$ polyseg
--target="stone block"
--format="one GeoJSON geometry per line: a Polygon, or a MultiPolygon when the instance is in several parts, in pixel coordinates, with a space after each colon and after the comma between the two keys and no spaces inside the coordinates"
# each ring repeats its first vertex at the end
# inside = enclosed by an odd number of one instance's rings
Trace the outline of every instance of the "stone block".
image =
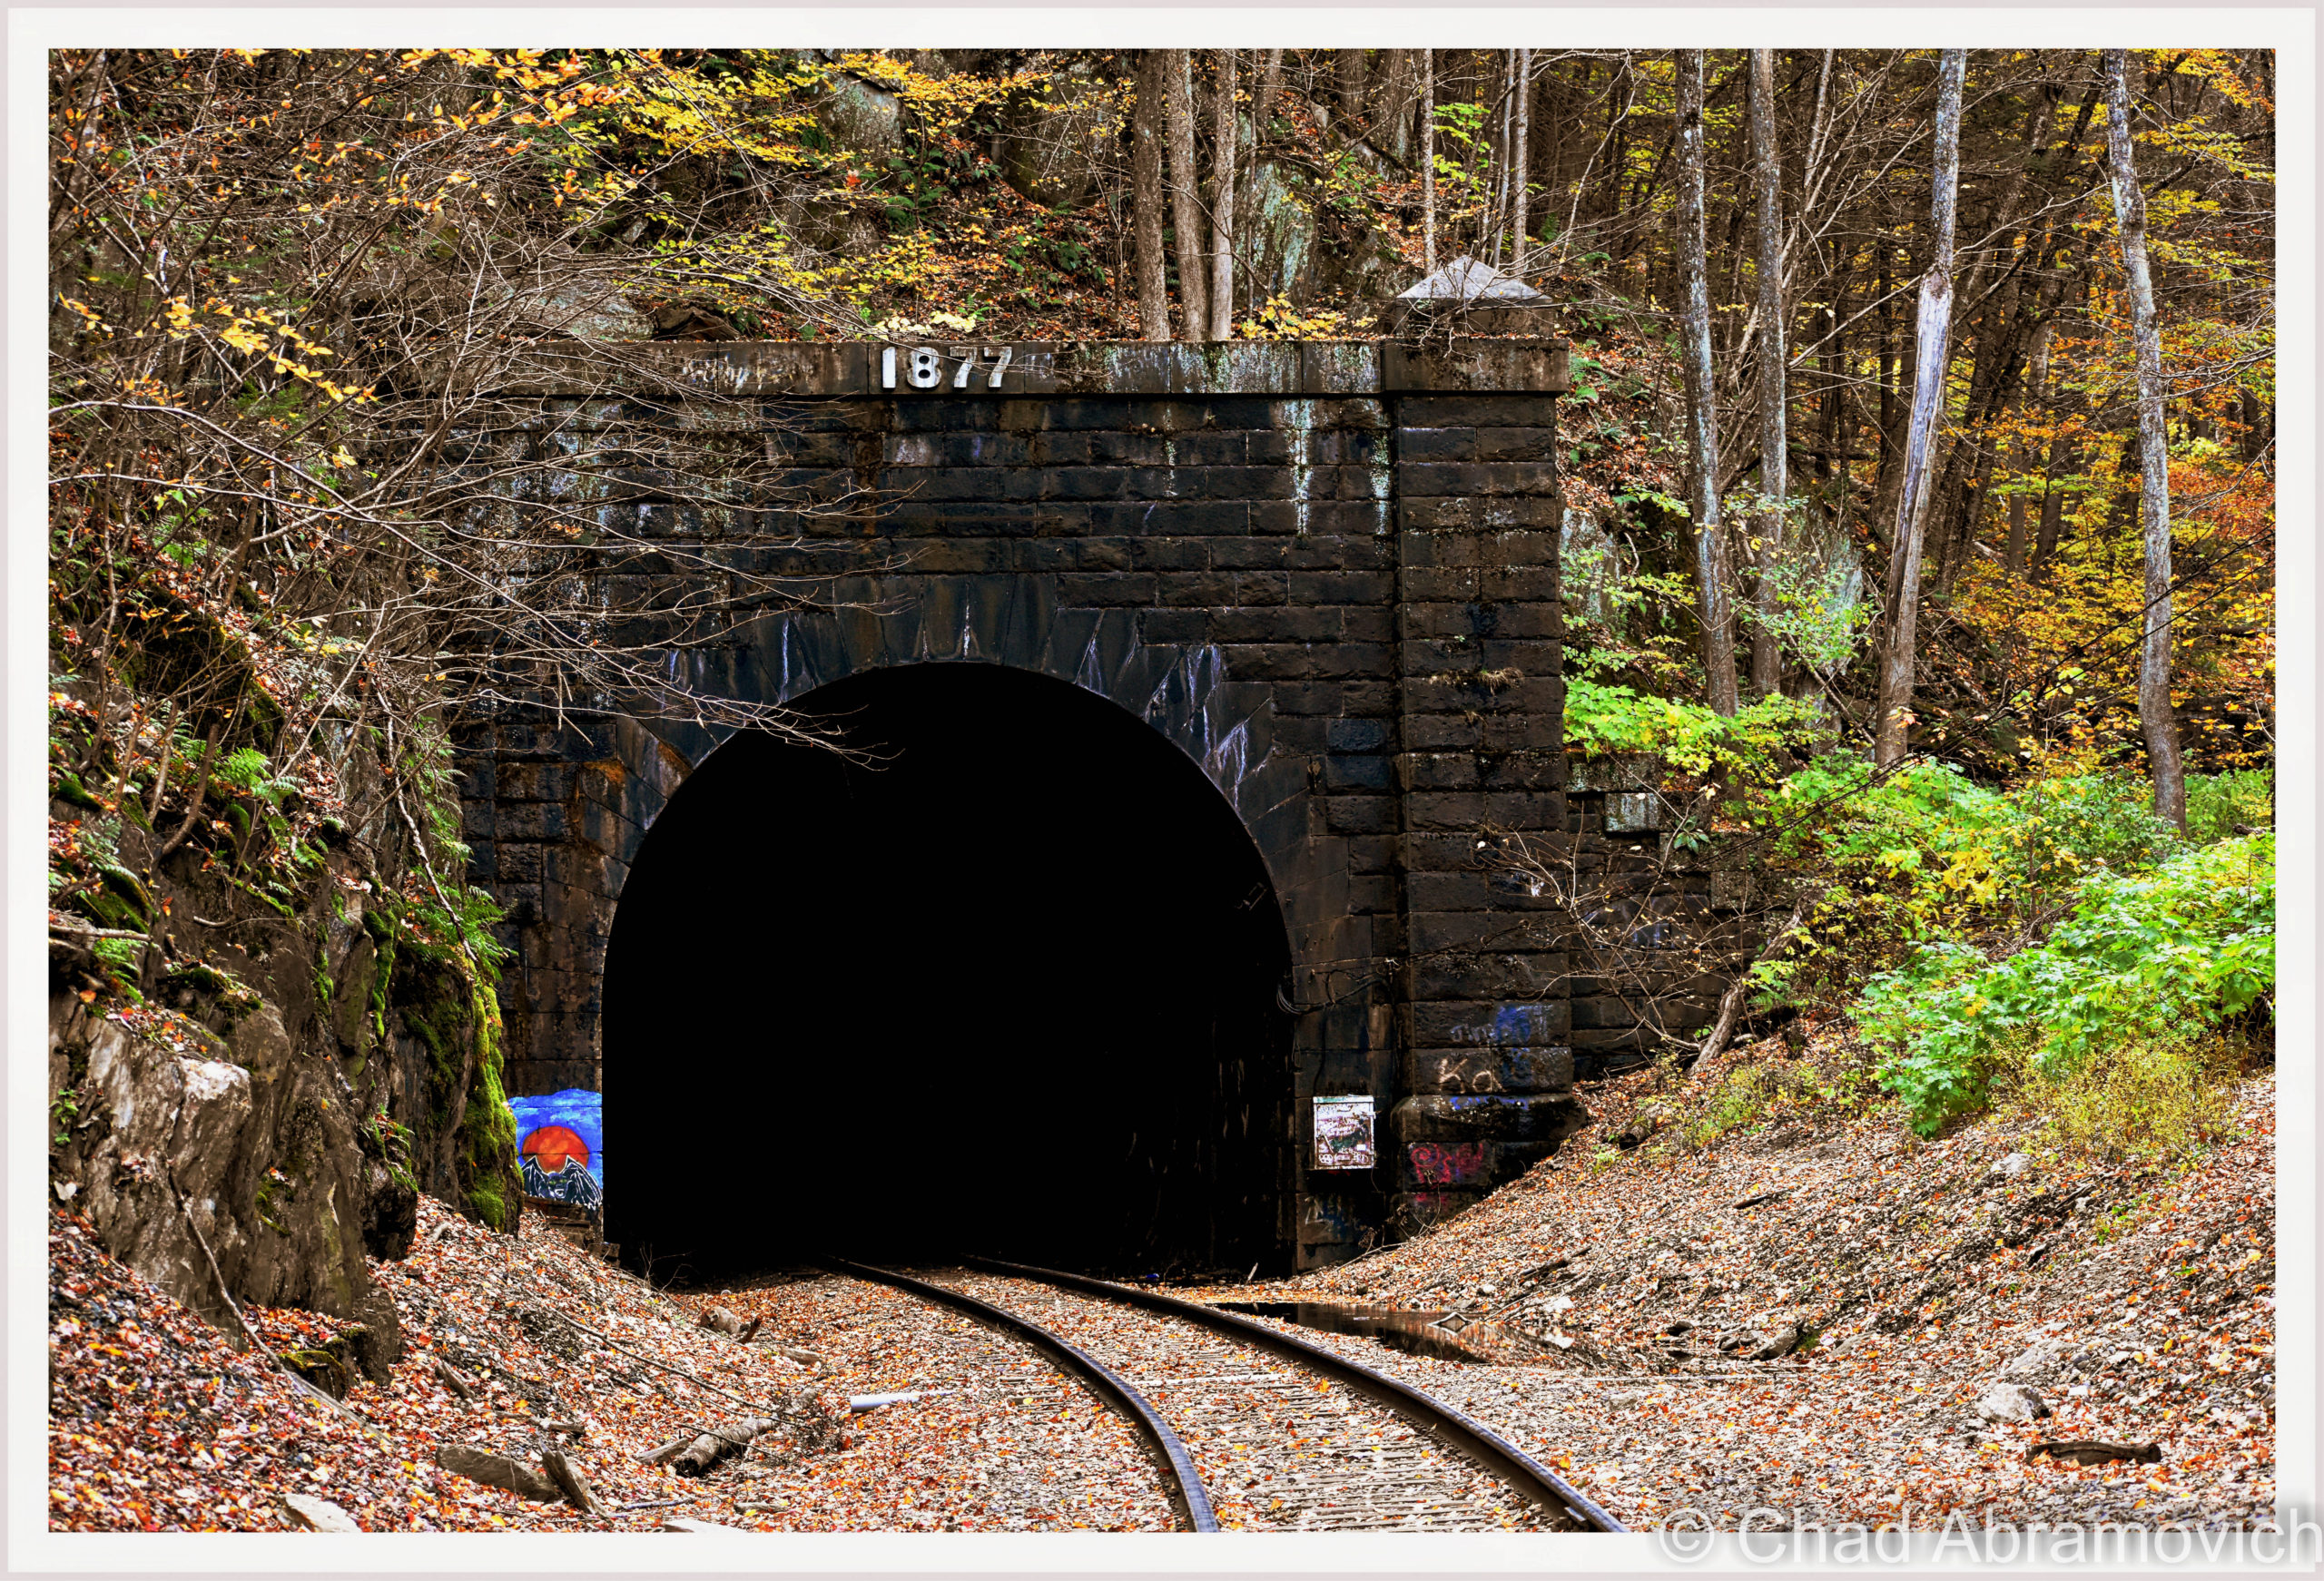
{"type": "Polygon", "coordinates": [[[1547,999],[1531,1002],[1419,1001],[1409,1006],[1412,1046],[1417,1049],[1472,1048],[1503,1049],[1548,1046],[1562,1043],[1572,1024],[1567,1000],[1547,999]]]}
{"type": "Polygon", "coordinates": [[[1486,1141],[1554,1143],[1588,1126],[1591,1117],[1578,1099],[1564,1094],[1496,1095],[1427,1095],[1404,1098],[1391,1112],[1388,1133],[1397,1143],[1486,1141]]]}
{"type": "Polygon", "coordinates": [[[1482,1200],[1480,1191],[1433,1190],[1397,1193],[1391,1200],[1391,1223],[1408,1234],[1447,1222],[1482,1200]]]}
{"type": "Polygon", "coordinates": [[[1397,1185],[1405,1190],[1423,1189],[1432,1190],[1462,1189],[1482,1191],[1489,1188],[1484,1142],[1480,1139],[1451,1142],[1416,1142],[1396,1147],[1397,1185]]]}
{"type": "Polygon", "coordinates": [[[1384,751],[1388,745],[1390,733],[1388,721],[1377,719],[1334,719],[1326,726],[1326,743],[1334,751],[1363,752],[1384,751]]]}
{"type": "Polygon", "coordinates": [[[1296,1227],[1297,1240],[1302,1246],[1359,1242],[1372,1225],[1357,1203],[1344,1196],[1330,1195],[1312,1190],[1301,1201],[1296,1227]]]}
{"type": "Polygon", "coordinates": [[[1408,1088],[1417,1095],[1464,1095],[1560,1092],[1571,1087],[1575,1062],[1570,1046],[1546,1046],[1471,1050],[1428,1049],[1406,1056],[1408,1088]]]}

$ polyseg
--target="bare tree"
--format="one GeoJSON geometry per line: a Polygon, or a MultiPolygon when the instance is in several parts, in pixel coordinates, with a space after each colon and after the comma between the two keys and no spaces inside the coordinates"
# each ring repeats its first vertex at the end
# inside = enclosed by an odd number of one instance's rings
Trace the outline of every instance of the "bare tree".
{"type": "Polygon", "coordinates": [[[1946,371],[1952,309],[1959,126],[1965,50],[1947,50],[1942,53],[1932,166],[1932,263],[1922,280],[1915,325],[1913,404],[1905,435],[1879,673],[1875,757],[1879,768],[1892,768],[1904,758],[1916,657],[1916,622],[1922,554],[1946,371]]]}
{"type": "Polygon", "coordinates": [[[1137,298],[1143,337],[1149,340],[1171,339],[1164,246],[1163,111],[1167,51],[1149,50],[1142,53],[1137,68],[1132,123],[1132,200],[1137,298]]]}
{"type": "Polygon", "coordinates": [[[1511,222],[1511,273],[1524,275],[1524,182],[1534,165],[1523,143],[1529,123],[1529,101],[1535,97],[1531,86],[1534,74],[1534,51],[1521,48],[1518,53],[1518,81],[1511,93],[1516,101],[1510,108],[1518,123],[1514,147],[1508,155],[1508,177],[1515,188],[1515,218],[1511,222]]]}
{"type": "Polygon", "coordinates": [[[1758,580],[1756,600],[1758,619],[1751,634],[1751,682],[1758,695],[1770,695],[1780,687],[1779,655],[1775,629],[1778,610],[1775,571],[1781,559],[1787,494],[1787,345],[1781,199],[1781,169],[1775,123],[1773,50],[1750,51],[1749,115],[1758,200],[1758,309],[1759,346],[1760,486],[1766,503],[1755,545],[1758,580]]]}
{"type": "Polygon", "coordinates": [[[1423,270],[1433,273],[1436,258],[1435,132],[1435,86],[1434,51],[1422,50],[1422,83],[1420,152],[1423,179],[1423,270]]]}
{"type": "Polygon", "coordinates": [[[1683,296],[1681,358],[1686,390],[1689,477],[1708,701],[1715,712],[1732,716],[1739,708],[1734,645],[1734,618],[1729,590],[1732,579],[1719,500],[1718,432],[1711,341],[1705,220],[1704,51],[1676,51],[1679,84],[1678,152],[1679,162],[1678,241],[1683,296]]]}
{"type": "Polygon", "coordinates": [[[2146,203],[2136,175],[2125,50],[2103,51],[2107,102],[2109,163],[2132,308],[2142,476],[2141,512],[2144,555],[2144,617],[2139,676],[2138,712],[2153,775],[2155,812],[2184,830],[2186,792],[2177,726],[2171,696],[2172,593],[2168,440],[2159,333],[2146,244],[2146,203]]]}
{"type": "Polygon", "coordinates": [[[1191,343],[1207,339],[1210,325],[1206,286],[1208,270],[1203,249],[1204,232],[1195,149],[1195,117],[1192,101],[1190,50],[1174,50],[1166,52],[1165,83],[1170,170],[1169,177],[1175,261],[1177,269],[1181,310],[1180,339],[1191,343]]]}
{"type": "Polygon", "coordinates": [[[1237,153],[1236,93],[1237,73],[1235,51],[1222,49],[1215,53],[1216,76],[1213,146],[1214,185],[1210,237],[1211,272],[1209,339],[1222,341],[1234,339],[1234,224],[1237,153]]]}

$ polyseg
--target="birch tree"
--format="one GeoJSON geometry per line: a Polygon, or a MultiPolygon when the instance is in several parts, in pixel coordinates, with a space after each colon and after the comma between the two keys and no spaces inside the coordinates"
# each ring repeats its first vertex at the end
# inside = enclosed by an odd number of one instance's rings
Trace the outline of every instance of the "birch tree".
{"type": "Polygon", "coordinates": [[[2184,773],[2171,693],[2172,594],[2168,440],[2164,411],[2165,388],[2146,241],[2146,203],[2135,170],[2126,50],[2103,51],[2110,172],[2132,309],[2142,477],[2140,509],[2144,555],[2144,617],[2139,673],[2138,710],[2153,779],[2155,812],[2183,830],[2186,817],[2184,773]]]}
{"type": "Polygon", "coordinates": [[[1718,434],[1711,341],[1705,213],[1704,51],[1676,51],[1679,85],[1679,244],[1682,292],[1682,359],[1687,410],[1688,468],[1708,703],[1717,713],[1734,715],[1739,705],[1734,643],[1734,615],[1730,595],[1731,574],[1719,500],[1718,434]]]}
{"type": "Polygon", "coordinates": [[[1528,227],[1529,111],[1531,50],[1524,48],[1514,52],[1517,63],[1512,111],[1514,118],[1514,133],[1511,164],[1511,179],[1514,185],[1512,272],[1521,279],[1525,268],[1528,227]]]}
{"type": "Polygon", "coordinates": [[[1237,74],[1235,52],[1224,49],[1215,52],[1216,82],[1213,139],[1214,185],[1210,232],[1209,339],[1222,341],[1233,339],[1234,270],[1233,246],[1237,150],[1236,90],[1237,74]]]}
{"type": "Polygon", "coordinates": [[[1132,123],[1132,210],[1137,291],[1142,334],[1147,340],[1171,339],[1164,249],[1163,113],[1167,51],[1145,51],[1138,61],[1132,123]]]}
{"type": "Polygon", "coordinates": [[[1965,50],[1947,50],[1942,53],[1932,161],[1931,263],[1921,282],[1915,330],[1913,400],[1905,433],[1879,666],[1875,756],[1879,768],[1892,768],[1904,758],[1915,680],[1916,626],[1923,542],[1935,474],[1933,459],[1941,417],[1952,312],[1959,125],[1965,50]]]}
{"type": "Polygon", "coordinates": [[[1782,554],[1787,492],[1787,341],[1779,161],[1774,108],[1774,51],[1756,48],[1750,52],[1749,118],[1757,190],[1758,312],[1759,342],[1760,490],[1766,501],[1755,541],[1757,621],[1750,640],[1751,684],[1759,696],[1770,695],[1780,687],[1779,653],[1775,633],[1778,611],[1775,572],[1782,554]]]}

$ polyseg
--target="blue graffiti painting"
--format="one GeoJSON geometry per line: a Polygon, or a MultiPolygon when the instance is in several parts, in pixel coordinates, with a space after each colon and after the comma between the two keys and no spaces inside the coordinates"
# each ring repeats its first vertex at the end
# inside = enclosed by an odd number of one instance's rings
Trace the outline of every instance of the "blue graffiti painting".
{"type": "Polygon", "coordinates": [[[603,1193],[593,1175],[575,1159],[567,1156],[555,1174],[545,1172],[537,1155],[528,1153],[520,1158],[524,1191],[528,1196],[571,1204],[595,1215],[602,1213],[603,1193]]]}
{"type": "Polygon", "coordinates": [[[511,1097],[508,1104],[516,1119],[524,1189],[528,1195],[570,1203],[595,1213],[602,1209],[604,1183],[601,1094],[583,1089],[568,1089],[547,1095],[511,1097]]]}

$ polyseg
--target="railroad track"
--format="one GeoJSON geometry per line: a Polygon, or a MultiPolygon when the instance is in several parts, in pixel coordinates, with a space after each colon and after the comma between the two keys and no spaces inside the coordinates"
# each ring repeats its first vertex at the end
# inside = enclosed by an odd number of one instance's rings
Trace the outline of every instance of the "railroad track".
{"type": "Polygon", "coordinates": [[[1171,1485],[1183,1525],[1193,1530],[1620,1530],[1626,1528],[1552,1471],[1468,1415],[1384,1374],[1248,1318],[1147,1291],[1054,1271],[975,1258],[930,1279],[827,1257],[832,1271],[896,1287],[1019,1336],[1074,1374],[1138,1425],[1171,1485]]]}

